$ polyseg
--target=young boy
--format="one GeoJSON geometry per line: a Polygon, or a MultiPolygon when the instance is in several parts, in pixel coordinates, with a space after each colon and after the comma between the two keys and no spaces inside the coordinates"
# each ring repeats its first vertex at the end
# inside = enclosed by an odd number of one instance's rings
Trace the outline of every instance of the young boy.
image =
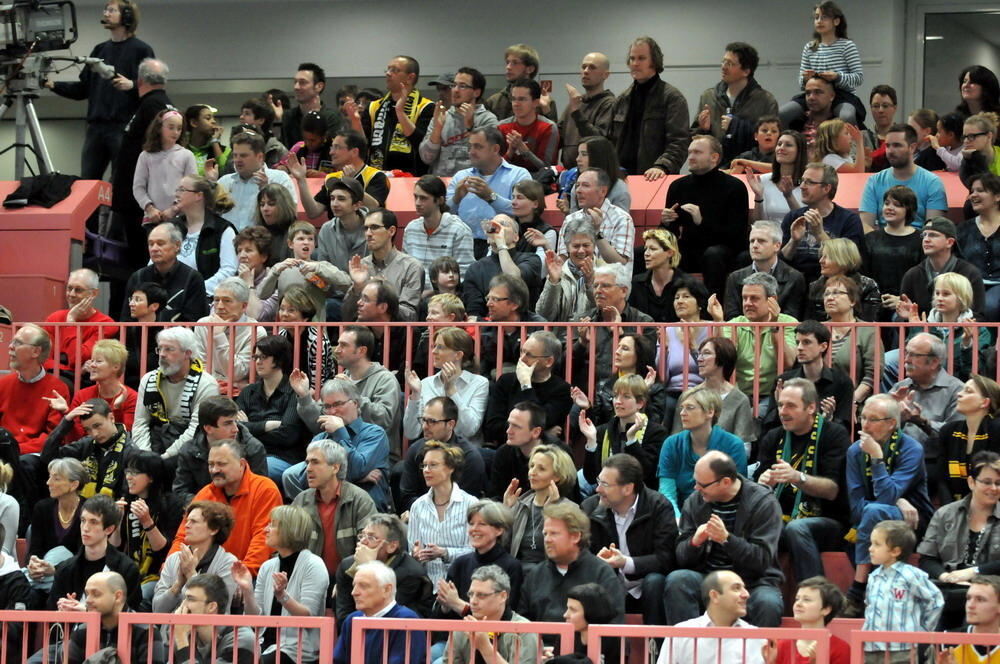
{"type": "Polygon", "coordinates": [[[261,283],[258,289],[258,297],[263,300],[268,299],[277,288],[279,295],[279,306],[281,297],[291,285],[299,285],[304,287],[316,308],[316,321],[322,322],[326,320],[326,298],[330,295],[341,295],[351,286],[352,282],[348,274],[326,261],[314,261],[311,257],[315,247],[316,229],[310,222],[297,221],[290,226],[286,236],[292,256],[275,265],[261,283]]]}
{"type": "Polygon", "coordinates": [[[755,128],[755,139],[757,147],[742,153],[732,161],[731,172],[735,174],[744,173],[751,169],[756,173],[770,172],[773,155],[781,130],[780,121],[777,116],[765,115],[759,118],[755,128]]]}
{"type": "MultiPolygon", "coordinates": [[[[913,552],[916,544],[916,535],[904,521],[888,520],[879,523],[871,532],[869,550],[872,565],[876,567],[870,574],[867,587],[864,631],[903,631],[926,632],[934,631],[944,605],[942,593],[932,582],[927,573],[905,562],[913,552]]],[[[865,664],[883,664],[885,652],[889,651],[888,664],[902,664],[910,661],[910,643],[865,642],[865,664]]]]}

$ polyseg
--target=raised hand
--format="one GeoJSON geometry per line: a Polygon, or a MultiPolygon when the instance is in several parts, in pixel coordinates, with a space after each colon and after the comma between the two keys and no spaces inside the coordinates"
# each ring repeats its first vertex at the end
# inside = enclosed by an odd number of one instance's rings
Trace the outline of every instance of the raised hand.
{"type": "Polygon", "coordinates": [[[712,319],[717,322],[722,322],[724,319],[724,310],[722,304],[719,302],[718,295],[713,293],[708,300],[708,312],[712,319]]]}
{"type": "Polygon", "coordinates": [[[575,405],[582,409],[590,408],[591,402],[588,396],[577,386],[573,386],[571,389],[570,395],[575,405]]]}
{"type": "Polygon", "coordinates": [[[300,369],[296,367],[289,376],[289,385],[298,397],[305,397],[309,392],[309,380],[307,375],[300,369]]]}
{"type": "Polygon", "coordinates": [[[357,253],[351,257],[349,264],[349,274],[353,282],[356,289],[360,291],[368,281],[369,277],[369,271],[362,261],[361,257],[357,253]]]}
{"type": "Polygon", "coordinates": [[[760,176],[751,170],[745,171],[746,183],[754,194],[756,199],[760,199],[764,197],[763,185],[761,181],[760,176]]]}
{"type": "Polygon", "coordinates": [[[564,259],[551,249],[545,251],[545,265],[549,281],[554,284],[558,284],[562,279],[564,259]]]}
{"type": "Polygon", "coordinates": [[[67,403],[64,397],[57,391],[53,389],[51,392],[52,396],[50,397],[40,397],[49,402],[49,407],[58,412],[65,413],[68,409],[67,403]]]}
{"type": "Polygon", "coordinates": [[[252,575],[249,570],[242,561],[238,560],[232,563],[231,572],[231,577],[238,587],[245,593],[253,591],[253,582],[252,575]]]}
{"type": "Polygon", "coordinates": [[[513,508],[523,491],[519,486],[519,479],[513,478],[506,489],[503,496],[503,503],[509,508],[513,508]]]}
{"type": "Polygon", "coordinates": [[[588,418],[586,408],[580,411],[578,418],[578,426],[582,434],[586,439],[589,444],[596,444],[597,431],[596,427],[590,418],[588,418]]]}
{"type": "Polygon", "coordinates": [[[422,385],[419,376],[410,368],[405,375],[406,383],[410,390],[411,398],[417,398],[420,394],[422,385]]]}
{"type": "Polygon", "coordinates": [[[711,128],[711,115],[709,106],[706,104],[700,111],[697,117],[699,128],[704,131],[709,131],[711,128]]]}
{"type": "Polygon", "coordinates": [[[688,203],[681,205],[681,209],[688,213],[692,218],[693,223],[696,225],[700,225],[703,219],[700,208],[697,204],[691,203],[688,203]]]}
{"type": "Polygon", "coordinates": [[[298,159],[296,153],[289,151],[287,157],[286,166],[290,175],[296,179],[305,179],[307,175],[307,169],[305,164],[298,159]]]}

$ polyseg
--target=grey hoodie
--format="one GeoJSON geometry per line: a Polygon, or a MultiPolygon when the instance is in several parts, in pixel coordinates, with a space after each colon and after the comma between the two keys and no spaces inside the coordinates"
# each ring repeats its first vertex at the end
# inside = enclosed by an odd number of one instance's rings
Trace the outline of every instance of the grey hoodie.
{"type": "MultiPolygon", "coordinates": [[[[419,147],[419,154],[422,161],[430,166],[429,173],[442,177],[450,177],[460,170],[471,167],[468,152],[468,137],[471,130],[466,128],[464,117],[453,107],[446,112],[440,145],[430,141],[433,131],[433,122],[419,147]]],[[[481,104],[476,104],[472,130],[488,126],[497,126],[499,122],[496,116],[481,104]]]]}

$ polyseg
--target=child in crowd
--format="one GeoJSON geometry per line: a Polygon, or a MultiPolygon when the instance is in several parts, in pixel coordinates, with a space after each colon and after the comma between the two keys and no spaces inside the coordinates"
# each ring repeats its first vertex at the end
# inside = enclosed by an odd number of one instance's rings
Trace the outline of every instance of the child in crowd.
{"type": "Polygon", "coordinates": [[[231,154],[231,147],[227,146],[223,147],[221,140],[223,129],[215,120],[215,115],[218,111],[214,107],[203,104],[197,104],[187,108],[184,113],[184,124],[185,134],[182,144],[194,154],[198,175],[205,175],[206,167],[206,162],[212,162],[209,166],[213,165],[223,172],[231,154]]]}
{"type": "MultiPolygon", "coordinates": [[[[914,551],[916,543],[916,534],[904,521],[888,520],[879,523],[871,532],[869,550],[872,565],[876,567],[870,574],[867,587],[865,617],[863,629],[867,631],[900,631],[927,632],[934,631],[944,605],[942,593],[925,572],[906,562],[914,551]]],[[[867,641],[864,645],[866,664],[903,664],[910,661],[910,644],[867,641]],[[886,650],[890,655],[885,658],[886,650]]]]}
{"type": "Polygon", "coordinates": [[[133,195],[144,212],[144,223],[157,223],[173,218],[178,212],[174,206],[175,192],[183,177],[194,174],[196,170],[195,158],[192,152],[179,144],[183,128],[183,118],[177,110],[169,108],[158,113],[147,130],[143,150],[138,159],[133,180],[133,195]]]}
{"type": "Polygon", "coordinates": [[[315,320],[323,323],[326,319],[326,298],[330,295],[342,296],[352,283],[350,275],[326,261],[315,261],[311,258],[316,242],[316,228],[308,222],[300,221],[292,224],[287,233],[287,240],[292,256],[276,264],[258,288],[258,297],[262,300],[267,300],[277,288],[280,297],[293,285],[303,286],[315,306],[315,320]]]}
{"type": "Polygon", "coordinates": [[[913,160],[916,165],[931,171],[944,171],[946,166],[942,159],[938,156],[936,148],[930,140],[937,133],[939,119],[937,113],[931,109],[922,108],[913,112],[908,119],[908,123],[917,133],[917,150],[913,160]]]}
{"type": "Polygon", "coordinates": [[[764,115],[759,118],[755,128],[755,135],[756,147],[741,154],[731,162],[731,174],[739,174],[751,171],[758,173],[771,172],[774,153],[781,131],[780,119],[773,115],[764,115]]]}
{"type": "Polygon", "coordinates": [[[816,134],[812,161],[830,165],[840,173],[863,173],[865,169],[865,150],[863,138],[858,128],[839,119],[834,118],[821,123],[816,134]],[[853,161],[851,157],[852,150],[855,155],[853,161]]]}
{"type": "MultiPolygon", "coordinates": [[[[306,165],[306,176],[310,178],[323,177],[335,170],[330,159],[330,151],[333,137],[328,135],[328,127],[325,119],[318,111],[310,111],[303,116],[301,127],[303,139],[289,148],[289,154],[295,154],[299,161],[306,165]]],[[[287,163],[288,155],[278,163],[277,169],[288,171],[287,163]]]]}
{"type": "Polygon", "coordinates": [[[952,112],[939,117],[937,124],[937,135],[932,134],[928,138],[931,146],[943,163],[948,172],[958,172],[963,160],[963,152],[964,144],[962,138],[963,133],[964,117],[961,113],[952,112]]]}

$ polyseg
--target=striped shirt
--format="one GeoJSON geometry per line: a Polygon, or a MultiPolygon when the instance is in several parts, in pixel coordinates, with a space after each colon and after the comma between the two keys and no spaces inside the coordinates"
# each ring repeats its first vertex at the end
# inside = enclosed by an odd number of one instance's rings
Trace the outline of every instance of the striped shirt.
{"type": "MultiPolygon", "coordinates": [[[[738,495],[733,499],[727,502],[712,503],[712,512],[722,520],[728,532],[732,533],[737,528],[736,519],[742,498],[738,495]]],[[[727,552],[724,546],[709,541],[710,546],[706,562],[708,569],[713,570],[731,570],[735,562],[727,552]]]]}
{"type": "Polygon", "coordinates": [[[801,58],[800,71],[800,83],[804,85],[804,71],[811,70],[818,72],[834,71],[841,77],[833,84],[837,87],[853,93],[855,89],[862,85],[864,78],[861,59],[856,44],[851,40],[842,38],[829,45],[820,43],[816,50],[812,50],[810,42],[804,46],[801,58]]]}
{"type": "MultiPolygon", "coordinates": [[[[612,204],[606,197],[600,209],[604,215],[600,230],[601,234],[621,256],[627,259],[626,265],[628,278],[631,279],[634,263],[634,252],[635,226],[629,212],[612,204]]],[[[581,219],[590,220],[588,210],[580,210],[567,216],[562,225],[563,229],[572,221],[577,221],[581,219]]],[[[558,242],[557,253],[564,256],[568,255],[567,240],[564,234],[560,232],[558,242]]]]}
{"type": "Polygon", "coordinates": [[[426,231],[423,218],[419,217],[407,223],[404,229],[403,240],[403,251],[423,263],[425,267],[427,285],[432,287],[429,270],[430,264],[434,259],[445,256],[450,256],[458,262],[461,276],[465,275],[467,268],[475,261],[472,232],[467,224],[457,215],[450,213],[444,213],[437,228],[430,234],[426,231]]]}
{"type": "Polygon", "coordinates": [[[443,519],[439,519],[433,496],[432,489],[411,504],[408,528],[410,550],[417,541],[423,546],[436,545],[447,550],[447,562],[439,558],[424,563],[427,574],[435,589],[439,580],[445,578],[449,566],[457,557],[472,552],[467,531],[467,509],[478,500],[460,488],[457,483],[453,483],[452,492],[443,519]]]}
{"type": "MultiPolygon", "coordinates": [[[[906,563],[897,562],[889,567],[879,566],[871,572],[867,586],[865,618],[863,630],[886,632],[929,632],[935,630],[944,605],[942,593],[933,583],[926,572],[906,563]]],[[[906,643],[865,642],[864,649],[868,652],[879,652],[887,650],[907,650],[911,645],[906,643]]]]}

